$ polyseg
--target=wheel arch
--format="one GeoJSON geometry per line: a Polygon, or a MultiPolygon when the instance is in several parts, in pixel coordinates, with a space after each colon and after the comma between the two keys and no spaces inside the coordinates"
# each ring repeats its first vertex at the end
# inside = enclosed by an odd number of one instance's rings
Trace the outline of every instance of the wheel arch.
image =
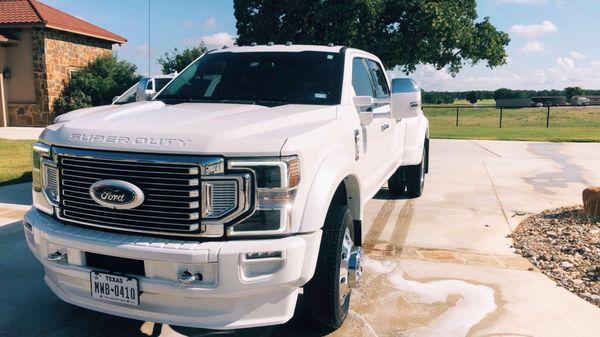
{"type": "Polygon", "coordinates": [[[300,226],[300,231],[305,232],[317,230],[323,226],[328,209],[332,202],[339,202],[349,207],[353,220],[360,220],[362,217],[362,208],[360,183],[360,179],[355,171],[355,165],[353,159],[348,158],[344,153],[339,153],[329,156],[319,167],[318,172],[312,183],[304,209],[300,226]]]}

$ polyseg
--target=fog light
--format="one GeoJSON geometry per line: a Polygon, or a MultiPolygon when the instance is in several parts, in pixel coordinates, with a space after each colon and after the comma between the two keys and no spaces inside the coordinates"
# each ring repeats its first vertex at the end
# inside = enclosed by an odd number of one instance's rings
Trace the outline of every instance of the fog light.
{"type": "Polygon", "coordinates": [[[47,255],[47,259],[52,262],[61,262],[59,263],[66,262],[68,258],[68,257],[66,252],[56,251],[47,255]]]}

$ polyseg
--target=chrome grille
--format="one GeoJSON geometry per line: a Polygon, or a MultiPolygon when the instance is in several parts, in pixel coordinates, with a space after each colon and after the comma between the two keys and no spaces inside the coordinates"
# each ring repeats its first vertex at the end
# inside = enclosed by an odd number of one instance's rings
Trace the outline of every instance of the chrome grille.
{"type": "Polygon", "coordinates": [[[59,191],[59,187],[58,170],[50,161],[46,160],[43,166],[43,176],[45,189],[45,193],[54,205],[58,202],[59,191]]]}
{"type": "Polygon", "coordinates": [[[218,181],[212,181],[206,182],[212,186],[210,195],[211,205],[210,210],[204,218],[211,219],[216,219],[222,217],[236,208],[238,196],[238,186],[236,181],[232,180],[222,180],[218,181]]]}
{"type": "Polygon", "coordinates": [[[56,211],[57,217],[70,223],[153,234],[163,234],[183,236],[219,237],[224,235],[224,225],[237,221],[249,215],[254,204],[254,196],[251,186],[252,179],[250,174],[237,172],[225,175],[223,158],[206,156],[191,156],[140,154],[87,150],[82,150],[53,147],[53,157],[58,169],[58,176],[50,179],[57,179],[60,198],[56,211]],[[140,188],[144,194],[144,202],[134,209],[114,209],[101,206],[93,200],[90,194],[90,186],[99,180],[114,179],[129,182],[140,188]],[[211,188],[204,188],[207,183],[211,188]]]}
{"type": "Polygon", "coordinates": [[[114,160],[66,157],[59,157],[61,201],[61,210],[60,215],[63,219],[116,228],[186,233],[200,233],[199,210],[199,172],[197,166],[136,162],[136,163],[114,160]],[[127,181],[141,188],[145,195],[145,199],[142,205],[134,209],[111,209],[99,205],[91,198],[89,191],[92,184],[102,179],[119,179],[127,181]]]}

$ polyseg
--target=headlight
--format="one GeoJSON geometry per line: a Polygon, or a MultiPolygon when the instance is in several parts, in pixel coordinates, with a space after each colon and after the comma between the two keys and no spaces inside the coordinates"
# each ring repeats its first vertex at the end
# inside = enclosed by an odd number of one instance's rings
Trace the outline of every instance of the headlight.
{"type": "Polygon", "coordinates": [[[257,195],[256,213],[244,221],[231,226],[227,230],[228,235],[233,236],[263,235],[284,234],[289,232],[292,206],[300,180],[300,168],[298,156],[289,156],[291,157],[232,160],[228,162],[228,168],[233,170],[238,169],[248,169],[253,171],[256,179],[257,195]]]}
{"type": "Polygon", "coordinates": [[[58,183],[58,170],[51,157],[51,149],[49,145],[40,142],[33,144],[32,155],[33,153],[32,183],[32,192],[33,206],[38,209],[46,213],[51,214],[53,213],[53,206],[57,205],[59,200],[58,183]]]}

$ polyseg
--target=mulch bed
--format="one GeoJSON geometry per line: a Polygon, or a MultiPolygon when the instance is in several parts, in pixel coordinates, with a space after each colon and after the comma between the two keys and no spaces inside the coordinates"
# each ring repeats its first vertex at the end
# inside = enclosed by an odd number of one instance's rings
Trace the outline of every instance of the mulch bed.
{"type": "Polygon", "coordinates": [[[530,217],[523,221],[512,235],[514,242],[515,253],[519,254],[528,259],[545,274],[554,280],[559,285],[588,301],[600,307],[600,218],[591,219],[584,214],[582,208],[578,206],[548,210],[530,217]]]}

